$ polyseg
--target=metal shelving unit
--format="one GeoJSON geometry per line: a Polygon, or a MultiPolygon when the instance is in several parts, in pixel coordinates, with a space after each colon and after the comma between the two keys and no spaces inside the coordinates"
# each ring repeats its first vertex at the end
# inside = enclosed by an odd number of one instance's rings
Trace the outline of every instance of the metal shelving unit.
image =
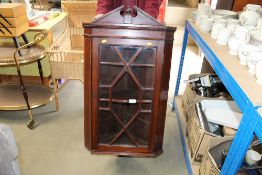
{"type": "MultiPolygon", "coordinates": [[[[182,71],[188,36],[190,34],[205,56],[208,61],[224,84],[236,102],[243,113],[243,116],[241,122],[234,139],[220,174],[225,175],[231,175],[236,174],[242,162],[251,142],[255,134],[262,142],[262,94],[261,96],[262,86],[258,85],[255,80],[255,76],[249,74],[246,66],[239,64],[237,56],[233,56],[229,54],[227,46],[218,45],[215,40],[211,39],[210,34],[201,32],[191,20],[186,20],[185,31],[183,44],[179,67],[174,100],[173,103],[173,110],[176,110],[178,121],[181,122],[181,114],[179,111],[179,103],[177,103],[177,98],[181,77],[182,71]]],[[[184,135],[182,132],[181,137],[185,154],[189,174],[193,174],[186,146],[184,135]]],[[[181,133],[183,129],[181,123],[179,123],[180,131],[181,133]]]]}

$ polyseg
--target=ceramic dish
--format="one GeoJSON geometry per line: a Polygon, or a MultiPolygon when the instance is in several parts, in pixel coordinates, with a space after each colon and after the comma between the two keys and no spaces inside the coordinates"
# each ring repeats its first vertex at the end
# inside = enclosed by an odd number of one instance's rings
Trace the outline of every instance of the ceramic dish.
{"type": "Polygon", "coordinates": [[[227,10],[214,10],[214,14],[217,15],[222,16],[224,18],[237,18],[238,14],[235,12],[227,10]]]}

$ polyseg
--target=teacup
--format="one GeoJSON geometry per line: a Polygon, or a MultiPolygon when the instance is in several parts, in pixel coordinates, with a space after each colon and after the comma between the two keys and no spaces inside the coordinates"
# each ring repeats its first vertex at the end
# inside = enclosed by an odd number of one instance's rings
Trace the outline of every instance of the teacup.
{"type": "Polygon", "coordinates": [[[231,30],[225,27],[223,28],[222,28],[218,31],[217,38],[217,44],[222,45],[227,45],[229,39],[232,33],[231,30]]]}
{"type": "Polygon", "coordinates": [[[257,162],[261,160],[261,155],[257,152],[253,150],[248,150],[246,154],[245,159],[246,163],[250,166],[253,166],[257,164],[257,162]]]}
{"type": "Polygon", "coordinates": [[[257,51],[260,49],[256,47],[249,44],[241,43],[238,48],[238,53],[239,63],[243,65],[247,65],[247,59],[250,52],[257,51]]]}
{"type": "Polygon", "coordinates": [[[197,26],[200,26],[202,20],[206,18],[210,18],[209,17],[208,15],[199,15],[196,17],[196,21],[195,22],[197,26]]]}
{"type": "Polygon", "coordinates": [[[251,53],[250,51],[247,57],[247,63],[249,70],[248,72],[251,74],[255,74],[255,72],[256,64],[260,61],[262,61],[261,54],[262,56],[262,51],[252,51],[251,53]]]}
{"type": "Polygon", "coordinates": [[[232,33],[234,31],[237,26],[239,26],[239,20],[235,19],[232,19],[230,18],[226,20],[227,22],[227,26],[230,30],[231,28],[232,33]]]}
{"type": "Polygon", "coordinates": [[[200,23],[200,30],[204,32],[210,32],[213,25],[213,19],[209,18],[203,18],[200,23]]]}
{"type": "Polygon", "coordinates": [[[240,25],[236,24],[232,23],[233,24],[228,24],[227,27],[228,28],[233,32],[235,31],[235,29],[240,25]]]}
{"type": "Polygon", "coordinates": [[[229,38],[228,42],[229,52],[231,55],[237,55],[238,53],[238,48],[240,44],[240,43],[238,39],[235,35],[233,35],[229,38]]]}
{"type": "Polygon", "coordinates": [[[234,36],[235,34],[237,38],[242,41],[247,42],[249,40],[250,34],[249,30],[245,27],[241,26],[237,26],[234,31],[233,34],[234,32],[234,36]]]}
{"type": "Polygon", "coordinates": [[[232,55],[237,55],[238,53],[238,49],[240,45],[240,44],[244,44],[248,42],[250,37],[249,37],[250,35],[247,29],[240,26],[238,26],[234,29],[236,30],[233,30],[233,34],[231,36],[228,41],[228,46],[230,51],[228,52],[232,55]]]}
{"type": "Polygon", "coordinates": [[[211,34],[211,38],[216,39],[217,39],[218,31],[222,28],[223,28],[227,26],[224,24],[219,23],[215,23],[212,28],[211,34]]]}

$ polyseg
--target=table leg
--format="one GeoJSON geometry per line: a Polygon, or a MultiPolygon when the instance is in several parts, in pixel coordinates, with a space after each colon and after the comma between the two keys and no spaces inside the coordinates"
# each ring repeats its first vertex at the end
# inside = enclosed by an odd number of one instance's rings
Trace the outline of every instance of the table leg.
{"type": "MultiPolygon", "coordinates": [[[[24,33],[21,35],[25,43],[26,44],[30,43],[29,42],[27,37],[25,33],[24,33]]],[[[30,46],[27,47],[30,48],[30,46]]]]}
{"type": "Polygon", "coordinates": [[[17,65],[17,72],[19,77],[20,83],[20,84],[22,91],[27,107],[29,116],[29,120],[28,125],[27,123],[28,128],[33,129],[34,125],[35,125],[35,121],[33,119],[32,112],[29,102],[28,94],[26,90],[25,86],[23,82],[21,73],[19,65],[17,65]]]}
{"type": "Polygon", "coordinates": [[[44,86],[44,80],[42,67],[41,62],[40,60],[37,60],[38,67],[39,73],[41,80],[41,81],[44,86]]]}
{"type": "Polygon", "coordinates": [[[245,156],[246,152],[248,149],[254,137],[254,128],[256,125],[256,119],[255,121],[256,115],[256,111],[252,111],[252,107],[247,107],[247,108],[244,113],[240,124],[231,146],[224,164],[221,170],[221,175],[231,175],[236,174],[245,156]]]}
{"type": "MultiPolygon", "coordinates": [[[[13,37],[14,45],[15,43],[16,48],[19,48],[20,46],[19,42],[17,37],[13,37]]],[[[19,56],[22,56],[21,52],[19,50],[18,52],[19,56]]]]}
{"type": "Polygon", "coordinates": [[[182,51],[181,53],[179,67],[177,77],[176,86],[173,100],[172,111],[176,110],[175,109],[175,98],[178,94],[181,78],[183,66],[185,55],[185,53],[187,45],[188,37],[187,22],[186,23],[184,33],[183,43],[182,47],[182,51]]]}

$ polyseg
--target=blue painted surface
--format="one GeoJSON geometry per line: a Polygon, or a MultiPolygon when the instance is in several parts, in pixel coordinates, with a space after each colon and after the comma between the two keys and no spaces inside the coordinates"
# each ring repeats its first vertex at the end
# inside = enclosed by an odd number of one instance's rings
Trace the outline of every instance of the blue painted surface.
{"type": "Polygon", "coordinates": [[[186,142],[185,138],[183,134],[183,131],[180,118],[181,117],[178,112],[178,107],[176,103],[174,101],[175,112],[176,110],[176,116],[178,123],[180,135],[183,149],[184,153],[184,155],[186,162],[187,170],[189,175],[193,175],[192,169],[189,156],[188,151],[186,144],[186,142]]]}
{"type": "MultiPolygon", "coordinates": [[[[260,141],[262,141],[262,119],[260,115],[257,110],[261,106],[255,106],[252,102],[247,96],[241,87],[237,83],[233,77],[220,61],[219,59],[209,47],[189,22],[187,20],[186,24],[181,56],[179,65],[177,82],[174,96],[177,96],[181,79],[182,72],[185,53],[188,36],[189,33],[200,48],[204,54],[207,60],[213,68],[216,73],[223,82],[225,86],[238,105],[240,109],[244,112],[241,122],[235,137],[233,141],[227,157],[223,166],[220,174],[225,175],[232,175],[236,174],[241,164],[253,138],[255,133],[257,135],[260,141]]],[[[185,139],[182,132],[181,136],[181,140],[183,145],[185,157],[188,165],[188,171],[192,173],[192,170],[185,143],[185,139]]],[[[179,118],[178,120],[181,133],[182,131],[181,124],[179,118]]],[[[175,102],[175,97],[173,103],[173,108],[177,108],[175,102]]],[[[179,115],[177,109],[176,110],[177,115],[179,115]]]]}
{"type": "MultiPolygon", "coordinates": [[[[183,66],[185,55],[187,45],[188,37],[188,32],[186,26],[185,28],[183,40],[183,42],[182,49],[180,59],[178,71],[176,84],[174,98],[174,100],[177,95],[178,95],[180,84],[182,73],[183,66]]],[[[175,109],[175,104],[173,101],[172,110],[173,112],[175,109]]]]}

